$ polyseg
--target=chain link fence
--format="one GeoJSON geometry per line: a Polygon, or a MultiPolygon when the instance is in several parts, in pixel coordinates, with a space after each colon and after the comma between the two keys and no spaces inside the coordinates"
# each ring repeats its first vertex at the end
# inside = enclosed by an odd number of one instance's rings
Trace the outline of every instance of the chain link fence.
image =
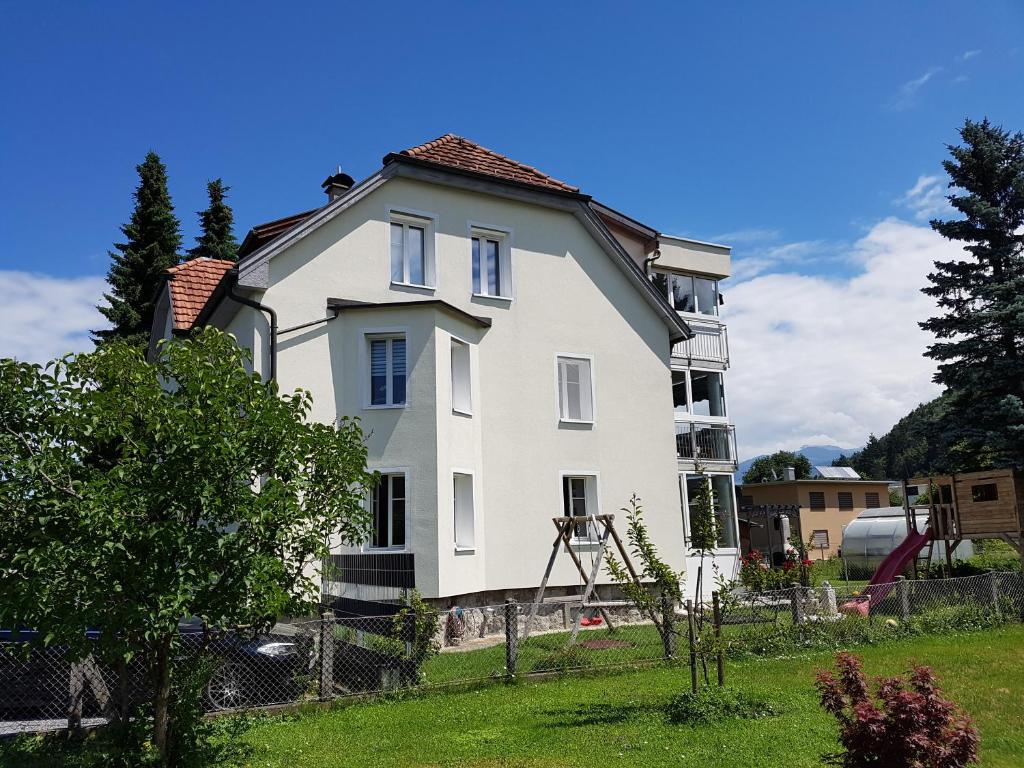
{"type": "MultiPolygon", "coordinates": [[[[532,605],[512,602],[472,609],[436,610],[423,604],[412,607],[396,606],[386,615],[341,615],[329,610],[319,619],[279,623],[270,633],[254,636],[242,632],[182,635],[178,651],[179,668],[203,673],[203,706],[207,712],[229,712],[417,688],[426,688],[540,674],[570,673],[671,661],[711,670],[719,659],[786,655],[803,650],[830,650],[895,639],[988,627],[1021,620],[1024,613],[1024,573],[992,573],[980,576],[943,580],[905,581],[850,590],[824,585],[756,593],[730,592],[719,595],[720,613],[716,622],[710,601],[687,612],[680,606],[672,633],[664,636],[648,617],[629,607],[586,611],[573,638],[580,603],[569,601],[540,603],[530,620],[532,605]]],[[[149,699],[148,669],[138,660],[117,669],[92,657],[73,661],[61,647],[40,648],[35,639],[0,636],[0,735],[101,725],[149,699]]]]}

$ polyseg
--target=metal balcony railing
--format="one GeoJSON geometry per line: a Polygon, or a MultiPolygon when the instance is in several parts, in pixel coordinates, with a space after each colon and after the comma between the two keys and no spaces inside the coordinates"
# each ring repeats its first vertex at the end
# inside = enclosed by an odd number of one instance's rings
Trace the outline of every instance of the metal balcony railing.
{"type": "Polygon", "coordinates": [[[736,463],[735,427],[731,425],[694,422],[676,422],[676,437],[677,457],[684,460],[704,462],[727,463],[736,463]]]}
{"type": "Polygon", "coordinates": [[[729,362],[729,355],[727,329],[725,325],[714,322],[703,322],[687,318],[687,323],[695,334],[693,338],[676,343],[672,350],[672,356],[693,361],[719,363],[728,368],[729,362]]]}

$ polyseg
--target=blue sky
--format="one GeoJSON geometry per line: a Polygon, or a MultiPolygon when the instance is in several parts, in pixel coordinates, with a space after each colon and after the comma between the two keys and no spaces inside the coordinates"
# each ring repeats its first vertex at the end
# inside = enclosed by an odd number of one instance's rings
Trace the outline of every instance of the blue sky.
{"type": "MultiPolygon", "coordinates": [[[[878,224],[894,217],[916,227],[941,206],[940,163],[963,118],[987,116],[1009,128],[1024,128],[1024,5],[1012,2],[945,2],[626,4],[618,3],[283,4],[243,3],[89,3],[5,4],[0,39],[0,86],[5,108],[0,131],[0,280],[22,297],[91,291],[108,266],[107,251],[129,214],[136,165],[150,147],[168,164],[172,192],[190,248],[209,177],[229,183],[240,235],[254,223],[321,204],[320,181],[338,164],[358,179],[375,170],[383,155],[453,131],[542,169],[666,232],[732,241],[748,295],[766,277],[795,274],[843,286],[866,271],[857,246],[878,224]]],[[[83,313],[53,331],[78,343],[83,313]]],[[[32,349],[51,343],[41,336],[32,349]]]]}

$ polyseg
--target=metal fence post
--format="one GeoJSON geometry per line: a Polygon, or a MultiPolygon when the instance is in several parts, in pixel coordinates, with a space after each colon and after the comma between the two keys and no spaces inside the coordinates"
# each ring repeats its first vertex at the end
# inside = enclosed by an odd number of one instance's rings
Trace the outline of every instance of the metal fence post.
{"type": "Polygon", "coordinates": [[[68,731],[72,733],[80,732],[82,727],[83,699],[85,680],[84,668],[82,662],[74,662],[70,665],[69,686],[68,731]]]}
{"type": "Polygon", "coordinates": [[[803,597],[803,589],[799,583],[793,582],[791,588],[791,601],[790,605],[793,623],[798,626],[804,624],[803,597]]]}
{"type": "Polygon", "coordinates": [[[334,613],[329,611],[322,614],[319,630],[320,664],[319,696],[321,701],[328,701],[334,698],[334,676],[333,672],[334,652],[334,613]]]}
{"type": "Polygon", "coordinates": [[[719,687],[723,687],[725,683],[724,664],[724,651],[721,644],[721,637],[722,617],[720,597],[718,591],[714,591],[712,595],[713,611],[714,633],[717,648],[716,649],[717,673],[719,687]]]}
{"type": "Polygon", "coordinates": [[[508,679],[512,679],[516,676],[518,657],[518,606],[515,598],[506,598],[504,608],[506,645],[505,649],[506,663],[506,675],[508,679]]]}
{"type": "Polygon", "coordinates": [[[999,599],[999,593],[998,576],[996,572],[989,572],[987,576],[989,588],[989,593],[993,611],[997,619],[1002,619],[999,599]]]}
{"type": "Polygon", "coordinates": [[[896,586],[896,590],[900,617],[901,621],[906,622],[910,616],[910,606],[909,585],[904,575],[895,576],[896,586]]]}
{"type": "Polygon", "coordinates": [[[698,687],[696,643],[695,622],[693,602],[687,599],[685,603],[685,608],[687,616],[689,649],[689,661],[691,677],[691,691],[696,694],[698,687]]]}
{"type": "Polygon", "coordinates": [[[671,599],[666,595],[662,595],[660,599],[660,608],[663,624],[662,631],[662,635],[664,654],[666,660],[670,660],[675,657],[675,631],[674,608],[671,599]]]}

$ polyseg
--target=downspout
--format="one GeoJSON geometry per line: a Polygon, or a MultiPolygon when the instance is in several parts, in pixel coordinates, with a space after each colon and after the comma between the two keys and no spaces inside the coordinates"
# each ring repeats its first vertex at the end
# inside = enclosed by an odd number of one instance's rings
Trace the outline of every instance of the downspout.
{"type": "Polygon", "coordinates": [[[660,249],[655,248],[651,256],[649,256],[644,259],[643,268],[645,275],[649,280],[653,275],[652,264],[661,257],[660,249]]]}
{"type": "Polygon", "coordinates": [[[269,381],[276,381],[277,367],[277,347],[278,325],[277,313],[273,308],[236,293],[238,273],[236,268],[232,273],[228,297],[237,302],[267,314],[269,318],[270,332],[268,345],[269,361],[269,381]]]}

